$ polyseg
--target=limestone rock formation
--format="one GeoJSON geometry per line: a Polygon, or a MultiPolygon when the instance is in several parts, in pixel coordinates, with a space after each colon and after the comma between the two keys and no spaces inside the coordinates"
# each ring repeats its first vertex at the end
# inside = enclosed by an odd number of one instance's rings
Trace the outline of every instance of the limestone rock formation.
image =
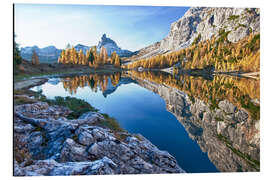
{"type": "Polygon", "coordinates": [[[127,57],[133,55],[133,52],[132,52],[128,50],[124,50],[119,47],[114,40],[111,39],[106,36],[106,34],[102,34],[104,35],[101,38],[101,42],[100,40],[97,46],[97,51],[100,51],[102,47],[105,47],[108,54],[109,57],[114,51],[121,57],[127,57]]]}
{"type": "Polygon", "coordinates": [[[216,8],[196,7],[192,7],[186,12],[184,16],[177,21],[171,24],[170,30],[168,36],[161,40],[161,41],[144,48],[138,51],[138,55],[134,56],[133,59],[139,59],[154,56],[152,55],[162,54],[180,49],[185,48],[191,45],[195,38],[197,38],[200,34],[200,42],[211,38],[212,37],[218,37],[221,29],[225,29],[225,32],[229,32],[228,36],[228,40],[232,42],[236,42],[243,38],[251,33],[256,33],[260,32],[260,10],[253,8],[216,8]]]}
{"type": "Polygon", "coordinates": [[[14,131],[14,176],[21,176],[61,175],[79,175],[102,174],[125,174],[158,173],[183,173],[184,171],[178,165],[175,159],[168,152],[160,150],[141,135],[133,135],[127,132],[117,132],[107,128],[95,125],[100,121],[104,121],[104,117],[100,114],[95,112],[90,112],[82,115],[79,119],[68,120],[64,117],[69,113],[69,109],[59,106],[50,106],[46,103],[40,102],[35,103],[15,106],[14,131]]]}

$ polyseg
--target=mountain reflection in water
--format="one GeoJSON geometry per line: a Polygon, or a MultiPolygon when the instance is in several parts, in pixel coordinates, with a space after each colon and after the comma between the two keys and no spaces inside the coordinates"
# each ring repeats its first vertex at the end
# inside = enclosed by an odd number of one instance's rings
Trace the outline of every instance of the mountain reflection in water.
{"type": "MultiPolygon", "coordinates": [[[[212,80],[206,79],[202,77],[183,76],[175,77],[169,74],[162,72],[142,72],[130,71],[125,73],[105,74],[92,74],[61,78],[60,81],[64,89],[71,95],[76,95],[78,88],[89,87],[94,92],[101,91],[103,96],[106,97],[115,92],[121,85],[136,84],[159,95],[165,102],[167,111],[173,114],[182,125],[190,138],[196,142],[200,147],[201,151],[206,152],[209,159],[219,171],[225,172],[248,171],[259,171],[260,167],[260,133],[259,129],[260,115],[260,87],[259,80],[248,79],[244,78],[223,76],[214,76],[212,80]]],[[[200,170],[191,168],[188,172],[215,172],[214,168],[210,169],[200,170]]],[[[147,138],[159,147],[158,137],[151,138],[150,134],[147,138]]],[[[170,151],[170,147],[168,152],[176,157],[178,152],[185,151],[181,149],[170,151]]],[[[190,160],[190,166],[199,166],[199,165],[190,160]]],[[[211,166],[207,161],[201,166],[211,166]]],[[[129,94],[137,98],[141,98],[136,94],[129,94]]],[[[138,132],[144,135],[148,136],[147,132],[138,132]]],[[[138,126],[143,126],[138,119],[138,126]]],[[[178,163],[181,159],[177,156],[178,163]]],[[[194,160],[194,162],[200,162],[200,160],[194,160]]],[[[138,131],[133,129],[137,134],[138,131]]],[[[164,145],[163,149],[167,149],[164,145]]],[[[180,137],[173,137],[176,139],[180,137]]]]}

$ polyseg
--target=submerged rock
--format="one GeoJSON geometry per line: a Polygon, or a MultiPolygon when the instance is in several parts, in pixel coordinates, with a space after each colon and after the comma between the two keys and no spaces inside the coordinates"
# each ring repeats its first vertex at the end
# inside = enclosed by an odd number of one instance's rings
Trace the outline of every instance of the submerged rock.
{"type": "Polygon", "coordinates": [[[50,106],[46,103],[37,102],[33,104],[21,105],[15,106],[15,114],[14,125],[16,142],[14,150],[16,157],[22,155],[21,151],[28,156],[21,158],[14,158],[14,176],[21,176],[59,175],[78,175],[101,174],[130,174],[153,173],[181,173],[185,172],[178,165],[174,157],[165,151],[161,151],[141,135],[133,135],[127,132],[117,132],[107,128],[101,128],[95,124],[106,119],[101,114],[94,112],[83,114],[80,118],[72,120],[68,120],[63,116],[58,115],[67,115],[68,109],[58,106],[50,106]]]}

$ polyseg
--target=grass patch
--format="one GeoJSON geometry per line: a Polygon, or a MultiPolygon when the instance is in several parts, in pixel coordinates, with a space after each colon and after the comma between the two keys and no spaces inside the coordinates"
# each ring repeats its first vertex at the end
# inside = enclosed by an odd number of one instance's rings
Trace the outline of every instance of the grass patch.
{"type": "Polygon", "coordinates": [[[143,141],[143,140],[139,135],[135,134],[134,137],[136,137],[139,141],[143,141]]]}
{"type": "Polygon", "coordinates": [[[239,15],[232,15],[230,16],[229,16],[228,20],[231,21],[233,21],[239,18],[239,15]]]}
{"type": "Polygon", "coordinates": [[[106,127],[112,130],[119,132],[124,132],[124,131],[120,126],[118,122],[115,118],[109,116],[108,114],[102,113],[103,117],[104,115],[105,120],[100,122],[99,125],[105,127],[106,127]]]}
{"type": "Polygon", "coordinates": [[[126,140],[127,137],[129,137],[129,135],[125,133],[119,132],[121,133],[117,132],[115,133],[114,134],[114,135],[117,140],[122,142],[126,140]]]}
{"type": "Polygon", "coordinates": [[[39,100],[46,102],[50,105],[55,105],[64,106],[68,108],[73,112],[68,115],[67,118],[70,119],[76,119],[78,118],[84,113],[91,111],[97,112],[99,110],[92,106],[87,102],[83,100],[72,97],[62,97],[58,96],[53,99],[52,100],[44,98],[44,97],[39,100]]]}
{"type": "MultiPolygon", "coordinates": [[[[72,111],[67,117],[67,119],[76,119],[80,117],[83,114],[87,112],[96,112],[100,111],[89,104],[89,103],[83,100],[72,97],[62,97],[58,96],[53,99],[47,99],[46,96],[42,95],[42,91],[38,92],[36,92],[29,90],[17,90],[13,92],[15,93],[13,94],[19,95],[28,94],[26,95],[31,95],[37,97],[34,99],[27,99],[23,101],[16,101],[16,103],[25,104],[29,102],[34,103],[38,101],[46,102],[50,105],[54,105],[63,106],[68,108],[72,111]]],[[[111,117],[107,114],[103,113],[100,113],[104,116],[104,120],[99,122],[97,125],[103,127],[105,127],[117,132],[125,132],[125,130],[121,128],[118,122],[115,118],[111,117]]],[[[36,131],[41,131],[38,129],[36,129],[36,131]]]]}
{"type": "Polygon", "coordinates": [[[215,120],[218,121],[224,121],[224,119],[217,117],[215,117],[215,120]]]}

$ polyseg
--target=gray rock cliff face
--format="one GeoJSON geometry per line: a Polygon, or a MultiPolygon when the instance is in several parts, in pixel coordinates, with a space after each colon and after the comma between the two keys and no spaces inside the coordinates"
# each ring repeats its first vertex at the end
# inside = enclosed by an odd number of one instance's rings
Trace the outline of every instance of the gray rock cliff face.
{"type": "Polygon", "coordinates": [[[14,109],[15,113],[14,124],[14,149],[15,153],[14,162],[14,176],[33,176],[70,175],[112,174],[173,173],[181,173],[185,172],[178,165],[175,159],[168,152],[160,150],[141,135],[133,135],[127,132],[116,132],[112,130],[95,125],[98,121],[103,121],[104,117],[100,114],[95,112],[90,112],[82,115],[79,119],[68,120],[64,117],[71,112],[67,109],[59,106],[50,106],[46,103],[38,102],[33,104],[17,105],[14,109]]]}
{"type": "Polygon", "coordinates": [[[146,58],[158,54],[162,54],[184,48],[188,47],[191,45],[195,38],[201,35],[200,41],[202,41],[215,37],[219,36],[219,30],[223,29],[227,32],[230,31],[228,35],[228,40],[232,42],[236,42],[243,38],[251,33],[260,33],[260,9],[251,8],[216,8],[196,7],[192,7],[186,12],[184,16],[177,21],[171,24],[170,30],[168,35],[163,39],[159,42],[139,50],[138,54],[141,54],[141,56],[136,56],[136,59],[146,58]]]}
{"type": "Polygon", "coordinates": [[[146,80],[135,78],[138,84],[160,95],[165,100],[166,104],[167,110],[173,114],[185,128],[191,138],[197,142],[203,152],[207,152],[209,158],[217,168],[222,172],[254,171],[259,171],[260,151],[260,121],[250,118],[247,111],[244,109],[239,109],[227,100],[222,101],[218,104],[218,108],[211,110],[208,104],[207,104],[201,100],[195,98],[195,102],[192,102],[185,93],[174,88],[159,84],[146,80]]]}
{"type": "Polygon", "coordinates": [[[133,55],[133,52],[132,52],[128,50],[121,49],[116,43],[115,41],[107,37],[106,34],[102,34],[104,35],[101,38],[101,42],[100,40],[97,46],[97,51],[100,51],[102,46],[105,47],[109,56],[115,51],[120,57],[127,57],[133,55]]]}

